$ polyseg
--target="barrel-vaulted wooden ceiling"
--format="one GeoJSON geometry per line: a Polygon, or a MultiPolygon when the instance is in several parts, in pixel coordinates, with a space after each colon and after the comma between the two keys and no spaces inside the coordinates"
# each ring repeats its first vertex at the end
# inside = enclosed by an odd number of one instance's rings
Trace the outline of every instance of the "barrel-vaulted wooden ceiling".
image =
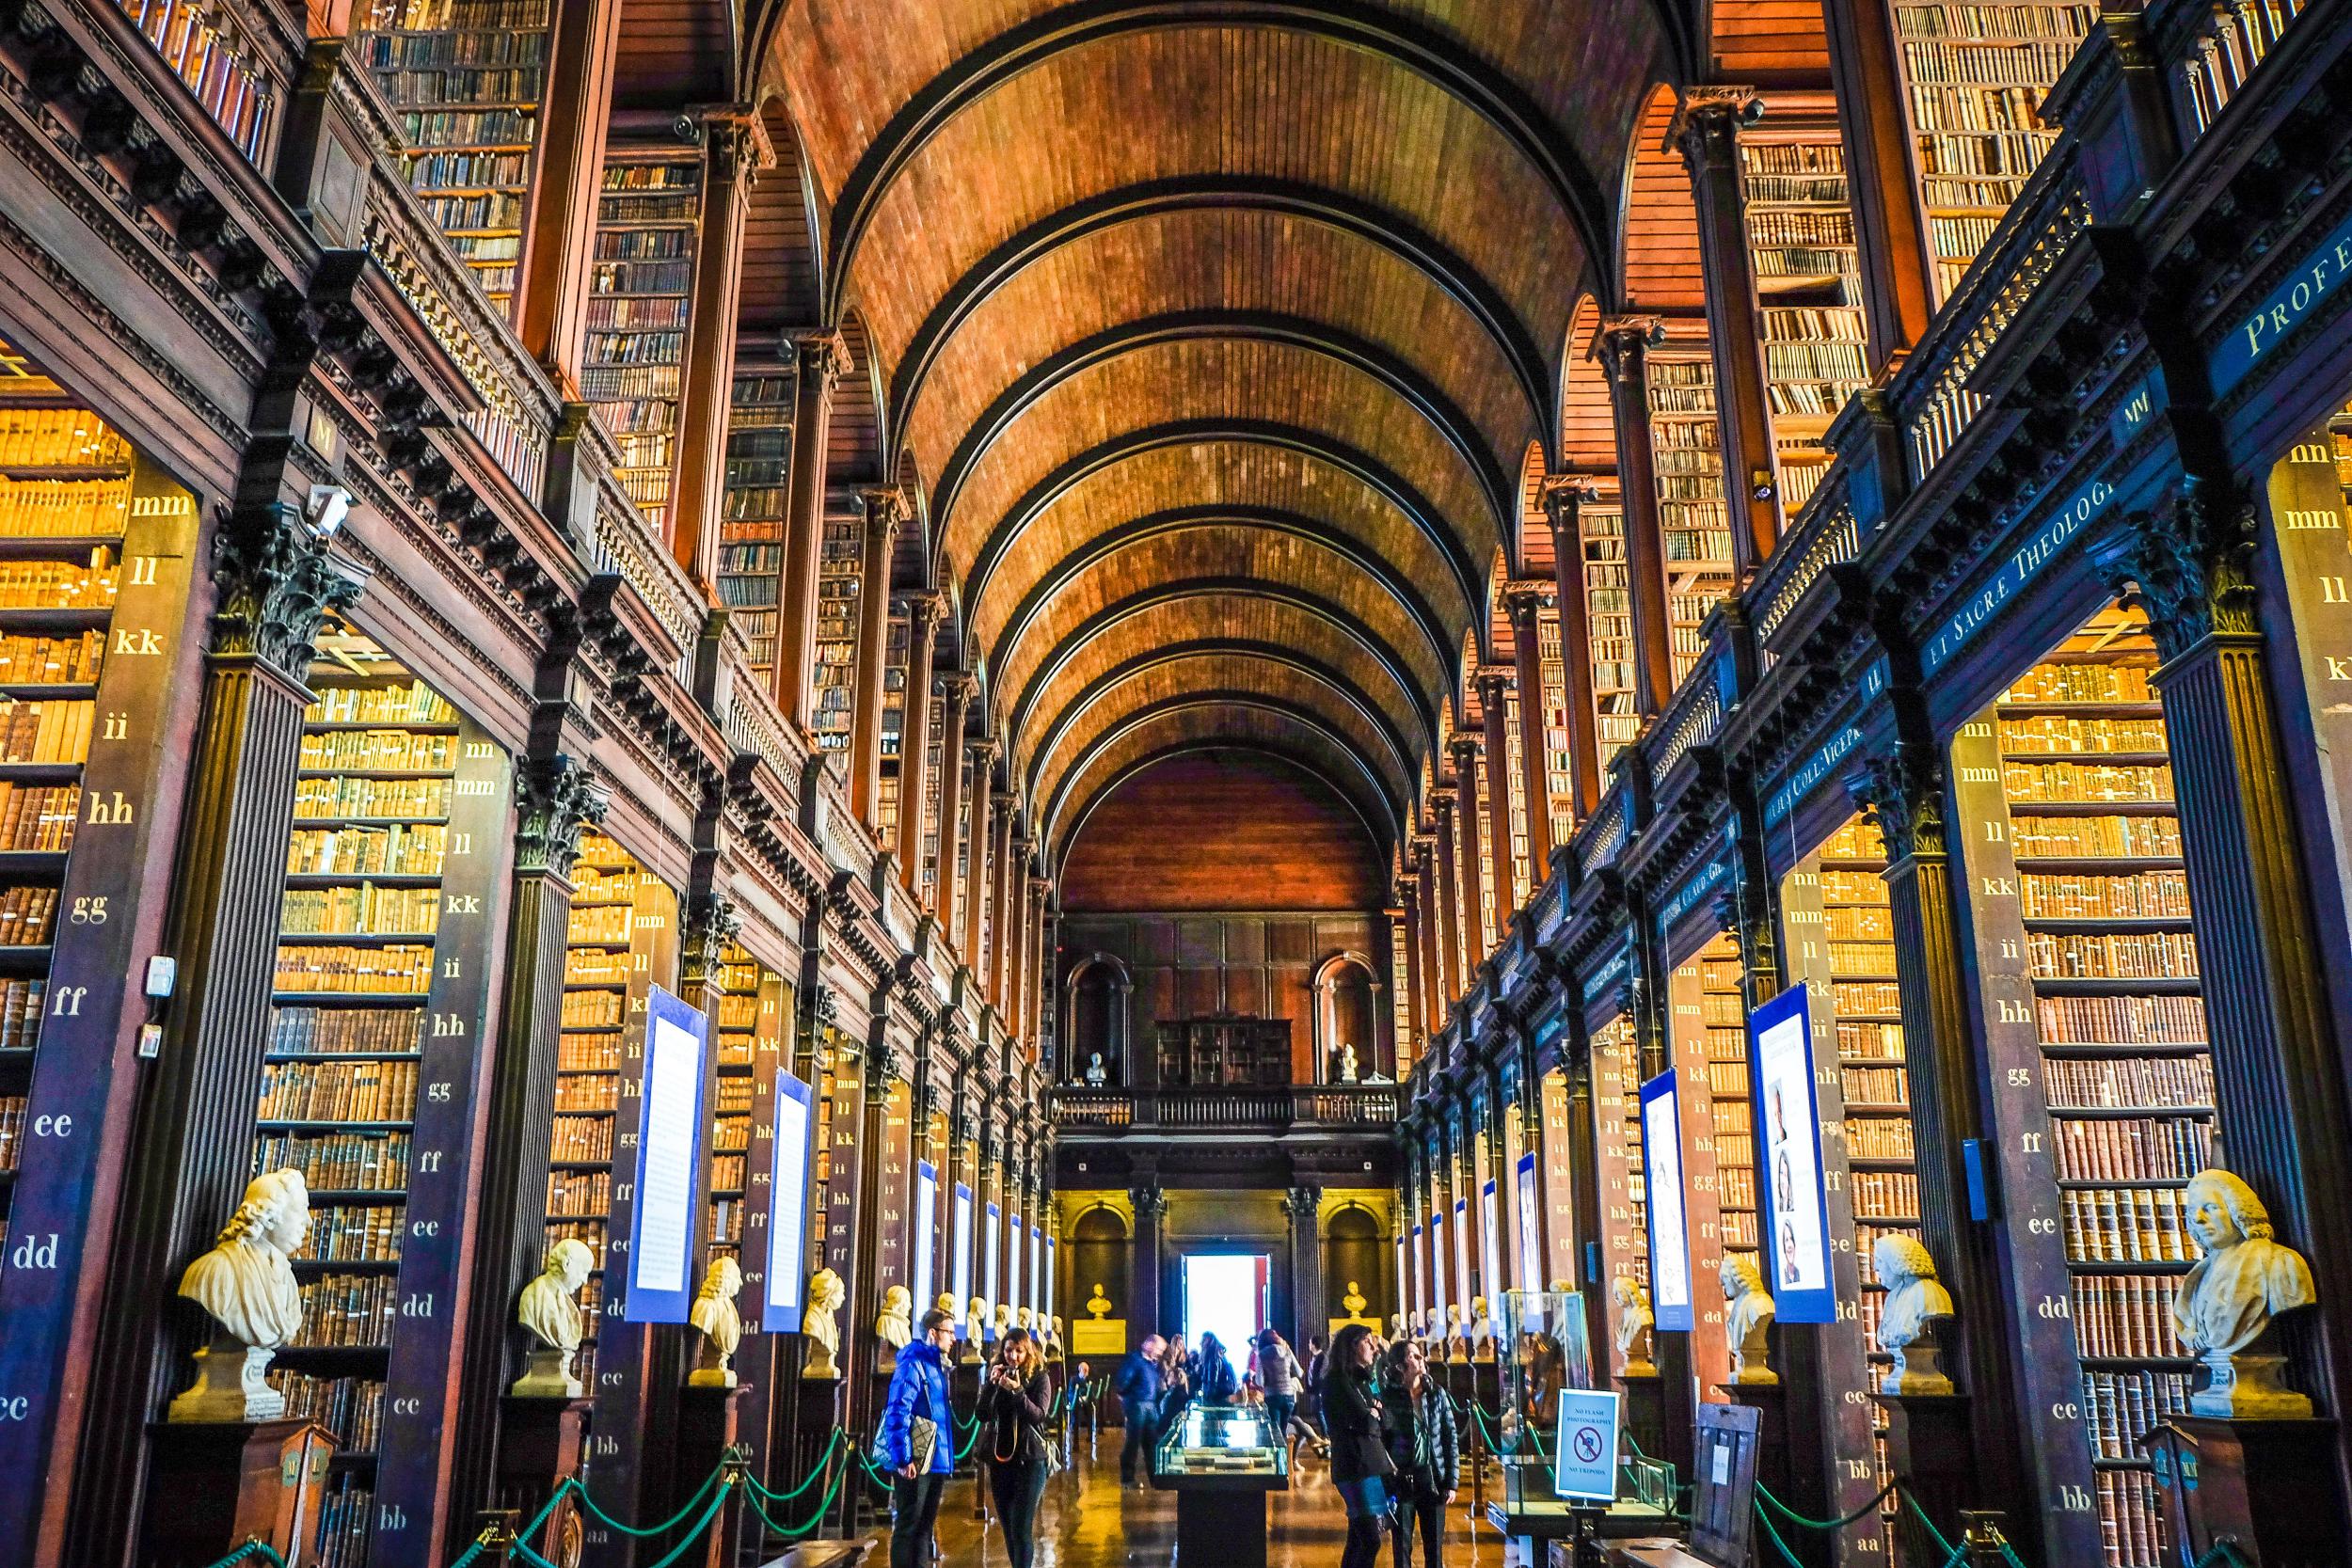
{"type": "Polygon", "coordinates": [[[747,277],[744,322],[774,323],[800,308],[756,297],[759,287],[805,286],[818,325],[852,325],[881,399],[865,471],[914,475],[929,525],[910,573],[950,591],[959,654],[984,675],[987,719],[1056,863],[1092,801],[1158,756],[1205,746],[1259,748],[1312,770],[1354,805],[1384,847],[1406,828],[1459,678],[1466,632],[1487,635],[1497,578],[1537,566],[1520,548],[1530,456],[1560,462],[1563,398],[1580,299],[1620,300],[1620,215],[1629,148],[1657,82],[1689,75],[1685,0],[782,0],[745,18],[746,80],[790,153],[786,190],[762,189],[753,217],[784,234],[804,207],[803,240],[747,277]]]}

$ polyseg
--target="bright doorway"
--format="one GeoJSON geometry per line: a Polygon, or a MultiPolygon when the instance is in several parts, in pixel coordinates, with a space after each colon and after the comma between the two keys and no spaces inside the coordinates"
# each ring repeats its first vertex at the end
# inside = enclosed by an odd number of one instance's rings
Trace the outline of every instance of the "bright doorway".
{"type": "Polygon", "coordinates": [[[1225,1346],[1238,1373],[1248,1367],[1248,1344],[1265,1322],[1269,1258],[1263,1254],[1187,1255],[1184,1259],[1184,1329],[1188,1346],[1197,1349],[1204,1333],[1214,1333],[1225,1346]]]}

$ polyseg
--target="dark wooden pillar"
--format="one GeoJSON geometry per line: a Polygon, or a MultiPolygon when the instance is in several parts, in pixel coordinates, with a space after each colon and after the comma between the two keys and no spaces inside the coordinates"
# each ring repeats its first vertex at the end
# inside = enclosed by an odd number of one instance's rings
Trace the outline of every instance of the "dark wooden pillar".
{"type": "Polygon", "coordinates": [[[330,611],[356,602],[361,587],[290,504],[276,499],[291,441],[279,438],[248,458],[242,483],[253,490],[218,527],[214,558],[215,600],[177,859],[177,892],[162,949],[179,958],[179,989],[162,1047],[140,1090],[93,1362],[105,1369],[113,1397],[90,1402],[75,1495],[56,1561],[90,1564],[122,1559],[130,1522],[142,1517],[147,1419],[191,1376],[190,1354],[206,1338],[200,1313],[178,1305],[173,1292],[186,1261],[205,1250],[240,1200],[247,1180],[269,1023],[279,921],[313,641],[330,611]]]}
{"type": "Polygon", "coordinates": [[[552,8],[518,264],[509,311],[523,347],[542,363],[567,402],[579,398],[598,202],[612,109],[612,81],[622,8],[618,0],[557,0],[552,8]]]}
{"type": "MultiPolygon", "coordinates": [[[[865,520],[857,635],[854,652],[850,785],[852,813],[871,827],[880,792],[882,714],[887,701],[885,661],[893,555],[898,531],[909,514],[905,495],[897,487],[875,487],[859,493],[865,520]]],[[[901,787],[901,811],[905,810],[905,789],[901,787]]]]}
{"type": "Polygon", "coordinates": [[[1322,1188],[1311,1185],[1294,1185],[1284,1196],[1283,1207],[1288,1222],[1292,1291],[1292,1334],[1287,1337],[1295,1346],[1305,1346],[1311,1335],[1326,1331],[1327,1313],[1323,1275],[1319,1216],[1322,1188]]]}
{"type": "Polygon", "coordinates": [[[1668,138],[1680,150],[1691,177],[1706,298],[1735,574],[1743,582],[1769,555],[1780,532],[1772,433],[1762,361],[1763,325],[1744,222],[1744,194],[1739,147],[1739,129],[1761,114],[1761,103],[1752,88],[1737,87],[1685,87],[1668,138]]]}
{"type": "Polygon", "coordinates": [[[827,486],[828,446],[833,396],[839,378],[851,367],[847,346],[838,332],[815,332],[802,336],[796,342],[798,391],[787,490],[787,512],[783,572],[780,583],[779,622],[773,671],[773,694],[781,709],[805,732],[811,725],[821,550],[827,486]]]}
{"type": "Polygon", "coordinates": [[[990,868],[992,767],[998,750],[995,740],[984,738],[967,742],[972,771],[967,855],[961,896],[963,922],[961,955],[985,997],[988,990],[983,942],[985,900],[991,895],[990,868]]]}
{"type": "Polygon", "coordinates": [[[1012,946],[1014,918],[1011,888],[1016,876],[1014,820],[1018,803],[1009,792],[992,799],[992,842],[988,888],[993,904],[985,942],[986,995],[1009,1032],[1010,1022],[1008,1008],[1009,957],[1012,946]]]}
{"type": "Polygon", "coordinates": [[[1459,860],[1454,823],[1455,798],[1452,790],[1440,790],[1432,797],[1436,819],[1435,870],[1438,888],[1438,970],[1440,976],[1438,1028],[1464,990],[1466,931],[1462,922],[1462,904],[1459,889],[1459,860]]]}
{"type": "MultiPolygon", "coordinates": [[[[1967,1404],[1966,1428],[1981,1484],[1975,1499],[1992,1507],[2026,1496],[2025,1432],[2020,1414],[2018,1373],[2006,1312],[2001,1225],[1970,1217],[1966,1148],[1983,1148],[1991,1125],[1972,1024],[1969,969],[1947,832],[1946,772],[1921,725],[1921,738],[1901,742],[1891,757],[1867,760],[1846,782],[1855,802],[1869,811],[1884,840],[1908,1088],[1914,1125],[1921,1238],[1960,1307],[1947,1370],[1967,1404]]],[[[2010,1513],[2010,1524],[2030,1532],[2033,1508],[2010,1513]]],[[[1955,1516],[1934,1520],[1947,1536],[1961,1526],[1955,1516]]]]}
{"type": "MultiPolygon", "coordinates": [[[[940,783],[931,777],[929,764],[930,696],[936,631],[945,612],[945,597],[935,591],[914,594],[905,602],[909,625],[907,678],[903,689],[899,758],[899,804],[896,844],[901,881],[920,897],[924,826],[930,794],[940,783]]],[[[930,902],[935,910],[941,905],[935,894],[930,902]]]]}
{"type": "Polygon", "coordinates": [[[963,804],[963,764],[968,709],[978,689],[975,678],[965,673],[952,673],[944,680],[943,725],[940,749],[941,764],[939,822],[934,905],[944,942],[956,942],[961,891],[958,846],[963,804]]]}
{"type": "Polygon", "coordinates": [[[1422,945],[1422,965],[1423,1013],[1422,1022],[1423,1050],[1442,1027],[1449,1001],[1446,991],[1443,936],[1444,916],[1435,867],[1436,845],[1435,835],[1424,835],[1416,840],[1418,904],[1422,945]]]}
{"type": "MultiPolygon", "coordinates": [[[[1481,672],[1476,679],[1482,705],[1484,749],[1487,763],[1486,870],[1492,923],[1499,939],[1507,933],[1511,914],[1517,906],[1515,880],[1511,864],[1512,842],[1510,798],[1514,784],[1510,777],[1506,707],[1512,676],[1499,669],[1481,672]]],[[[1541,802],[1532,796],[1526,801],[1531,828],[1541,802]]],[[[1531,887],[1541,885],[1541,876],[1531,876],[1531,887]]]]}
{"type": "Polygon", "coordinates": [[[1821,8],[1855,229],[1873,381],[1882,385],[1924,335],[1932,309],[1926,233],[1911,173],[1913,159],[1905,96],[1886,0],[1823,0],[1821,8]]]}
{"type": "Polygon", "coordinates": [[[671,549],[693,578],[715,589],[740,295],[744,224],[755,181],[774,161],[760,111],[748,105],[733,105],[706,112],[705,198],[694,256],[691,312],[676,409],[677,452],[669,518],[671,549]]]}
{"type": "Polygon", "coordinates": [[[1632,633],[1636,705],[1645,720],[1661,712],[1674,689],[1670,611],[1647,391],[1646,353],[1664,337],[1662,322],[1655,316],[1608,318],[1596,339],[1596,351],[1608,375],[1617,453],[1632,633]]]}
{"type": "Polygon", "coordinates": [[[2244,1179],[2266,1203],[2280,1240],[2308,1255],[2318,1291],[2317,1312],[2283,1324],[2292,1384],[2342,1423],[2352,1388],[2352,1187],[2344,1181],[2343,1151],[2352,1147],[2352,1123],[2303,863],[2249,561],[2259,531],[2249,499],[2192,481],[2177,499],[2129,519],[2130,534],[2113,574],[2143,605],[2163,662],[2153,677],[2163,699],[2221,1122],[2217,1161],[2244,1179]]]}
{"type": "Polygon", "coordinates": [[[1401,1081],[1410,1069],[1426,1018],[1425,990],[1427,982],[1423,973],[1422,946],[1417,877],[1407,876],[1399,879],[1396,890],[1397,908],[1392,912],[1401,928],[1404,948],[1409,1036],[1397,1040],[1394,1075],[1401,1081]]]}
{"type": "Polygon", "coordinates": [[[521,1339],[515,1322],[515,1301],[542,1266],[565,951],[573,892],[569,879],[583,829],[603,819],[608,795],[602,781],[569,756],[527,760],[517,769],[516,863],[508,919],[506,990],[488,1074],[484,1166],[476,1187],[475,1254],[456,1414],[457,1448],[453,1468],[459,1490],[448,1547],[461,1548],[476,1511],[491,1505],[501,1398],[512,1379],[512,1353],[521,1339]]]}
{"type": "MultiPolygon", "coordinates": [[[[1479,742],[1474,735],[1464,733],[1453,736],[1449,748],[1455,766],[1459,806],[1458,828],[1462,929],[1464,938],[1462,968],[1465,990],[1486,954],[1484,865],[1481,845],[1482,817],[1479,788],[1479,742]]],[[[1497,922],[1499,932],[1505,923],[1497,922]]]]}
{"type": "Polygon", "coordinates": [[[1130,1340],[1136,1344],[1153,1333],[1163,1332],[1161,1293],[1167,1196],[1155,1183],[1130,1189],[1136,1222],[1131,1290],[1130,1340]]]}

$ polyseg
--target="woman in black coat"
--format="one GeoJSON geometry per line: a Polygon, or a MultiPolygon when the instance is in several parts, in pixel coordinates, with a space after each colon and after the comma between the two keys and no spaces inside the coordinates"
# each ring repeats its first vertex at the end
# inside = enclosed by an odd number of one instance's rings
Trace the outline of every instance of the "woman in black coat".
{"type": "Polygon", "coordinates": [[[1330,1449],[1331,1475],[1345,1506],[1349,1528],[1339,1568],[1376,1568],[1380,1541],[1389,1512],[1387,1479],[1394,1470],[1384,1439],[1381,1403],[1373,1376],[1376,1348],[1369,1327],[1352,1323],[1340,1331],[1326,1360],[1321,1394],[1330,1449]]]}
{"type": "Polygon", "coordinates": [[[1007,1333],[978,1399],[977,1411],[991,1487],[1012,1568],[1032,1568],[1035,1519],[1048,1474],[1046,1426],[1053,1404],[1053,1387],[1033,1338],[1018,1327],[1007,1333]]]}
{"type": "Polygon", "coordinates": [[[1457,1489],[1460,1457],[1459,1433],[1451,1402],[1444,1391],[1428,1376],[1423,1350],[1409,1340],[1390,1346],[1382,1370],[1384,1433],[1391,1462],[1396,1467],[1394,1513],[1391,1526],[1395,1568],[1410,1568],[1414,1533],[1421,1532],[1424,1568],[1441,1568],[1444,1510],[1454,1502],[1457,1489]]]}

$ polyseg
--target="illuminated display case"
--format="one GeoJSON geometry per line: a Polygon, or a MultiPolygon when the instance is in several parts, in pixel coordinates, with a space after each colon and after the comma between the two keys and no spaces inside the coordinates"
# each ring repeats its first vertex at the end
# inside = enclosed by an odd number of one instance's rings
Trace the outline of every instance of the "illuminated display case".
{"type": "Polygon", "coordinates": [[[1233,1484],[1244,1488],[1286,1489],[1289,1467],[1287,1448],[1262,1407],[1188,1404],[1160,1442],[1153,1463],[1153,1481],[1162,1488],[1233,1484]]]}
{"type": "MultiPolygon", "coordinates": [[[[1581,1292],[1512,1291],[1501,1294],[1498,1316],[1500,1402],[1490,1428],[1502,1481],[1500,1497],[1488,1506],[1491,1524],[1508,1536],[1567,1535],[1572,1520],[1569,1501],[1558,1494],[1551,1461],[1563,1389],[1595,1389],[1586,1304],[1581,1292]]],[[[1673,1518],[1675,1479],[1672,1468],[1632,1452],[1621,1440],[1615,1501],[1601,1528],[1601,1534],[1645,1534],[1657,1530],[1673,1518]]]]}

